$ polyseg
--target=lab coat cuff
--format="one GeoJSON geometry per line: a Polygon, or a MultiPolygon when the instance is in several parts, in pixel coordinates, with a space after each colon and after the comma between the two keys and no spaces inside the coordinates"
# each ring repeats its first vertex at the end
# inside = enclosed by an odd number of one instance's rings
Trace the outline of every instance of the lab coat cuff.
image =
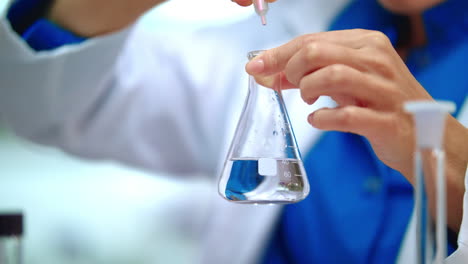
{"type": "Polygon", "coordinates": [[[14,0],[16,1],[11,1],[11,3],[7,9],[6,8],[8,22],[10,22],[14,31],[21,35],[33,25],[37,21],[45,16],[53,2],[52,0],[14,0]]]}
{"type": "Polygon", "coordinates": [[[37,51],[50,50],[69,44],[79,43],[85,40],[85,38],[78,36],[67,30],[53,23],[45,18],[44,17],[53,1],[49,0],[17,0],[11,4],[7,11],[6,17],[14,31],[23,38],[30,47],[37,51]]]}
{"type": "MultiPolygon", "coordinates": [[[[86,39],[75,36],[67,35],[62,32],[64,35],[58,36],[62,33],[57,33],[55,40],[46,40],[42,43],[36,43],[36,45],[43,45],[47,46],[58,45],[65,42],[72,43],[81,45],[62,45],[51,49],[37,50],[30,46],[23,37],[17,33],[4,15],[0,20],[0,57],[5,60],[10,59],[14,61],[23,60],[35,60],[40,57],[56,56],[64,54],[79,52],[86,50],[100,50],[99,54],[103,54],[114,53],[113,56],[117,56],[135,25],[133,25],[119,31],[105,35],[86,39]]],[[[41,38],[48,38],[40,34],[39,28],[34,29],[32,28],[24,33],[25,37],[31,40],[41,38]]],[[[36,27],[41,27],[46,26],[41,23],[50,23],[48,26],[53,26],[50,22],[43,21],[36,27]]],[[[40,29],[41,31],[46,29],[40,29]]]]}
{"type": "Polygon", "coordinates": [[[83,42],[86,38],[78,36],[62,28],[57,25],[46,19],[39,19],[30,27],[22,34],[22,38],[28,43],[30,47],[37,51],[47,50],[51,50],[65,45],[76,44],[83,42]]]}

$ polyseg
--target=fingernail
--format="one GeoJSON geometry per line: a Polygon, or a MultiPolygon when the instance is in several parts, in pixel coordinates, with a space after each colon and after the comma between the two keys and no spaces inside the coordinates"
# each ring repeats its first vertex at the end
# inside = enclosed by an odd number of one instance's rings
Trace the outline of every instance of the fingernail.
{"type": "Polygon", "coordinates": [[[311,112],[313,113],[309,114],[307,119],[308,121],[308,123],[312,124],[315,112],[311,112]]]}
{"type": "Polygon", "coordinates": [[[258,74],[263,72],[265,67],[264,61],[261,59],[255,59],[251,61],[246,65],[246,71],[250,74],[258,74]]]}

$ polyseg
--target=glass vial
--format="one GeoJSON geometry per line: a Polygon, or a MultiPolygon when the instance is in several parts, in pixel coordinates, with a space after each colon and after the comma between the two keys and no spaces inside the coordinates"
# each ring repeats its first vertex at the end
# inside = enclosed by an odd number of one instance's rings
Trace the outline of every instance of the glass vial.
{"type": "Polygon", "coordinates": [[[8,214],[0,214],[0,264],[22,264],[22,246],[23,224],[23,215],[20,213],[12,213],[8,214]]]}
{"type": "MultiPolygon", "coordinates": [[[[220,195],[229,201],[240,203],[294,203],[305,199],[310,189],[306,174],[282,96],[280,87],[269,88],[259,85],[253,76],[249,76],[249,89],[242,113],[224,165],[218,188],[220,195]]],[[[263,51],[253,51],[248,54],[248,58],[252,59],[263,51]]]]}

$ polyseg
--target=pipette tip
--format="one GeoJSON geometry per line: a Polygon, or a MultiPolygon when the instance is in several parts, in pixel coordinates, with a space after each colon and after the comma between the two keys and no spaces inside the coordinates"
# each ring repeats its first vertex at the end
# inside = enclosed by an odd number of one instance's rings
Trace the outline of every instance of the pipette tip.
{"type": "Polygon", "coordinates": [[[266,17],[267,16],[263,15],[261,17],[262,26],[263,24],[265,26],[267,24],[266,17]]]}

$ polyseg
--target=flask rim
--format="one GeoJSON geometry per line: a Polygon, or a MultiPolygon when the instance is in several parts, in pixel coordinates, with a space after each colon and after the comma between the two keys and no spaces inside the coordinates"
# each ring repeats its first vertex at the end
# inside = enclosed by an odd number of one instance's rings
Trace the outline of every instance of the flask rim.
{"type": "Polygon", "coordinates": [[[249,61],[253,59],[261,54],[265,52],[265,50],[256,50],[248,52],[247,57],[249,61]]]}

